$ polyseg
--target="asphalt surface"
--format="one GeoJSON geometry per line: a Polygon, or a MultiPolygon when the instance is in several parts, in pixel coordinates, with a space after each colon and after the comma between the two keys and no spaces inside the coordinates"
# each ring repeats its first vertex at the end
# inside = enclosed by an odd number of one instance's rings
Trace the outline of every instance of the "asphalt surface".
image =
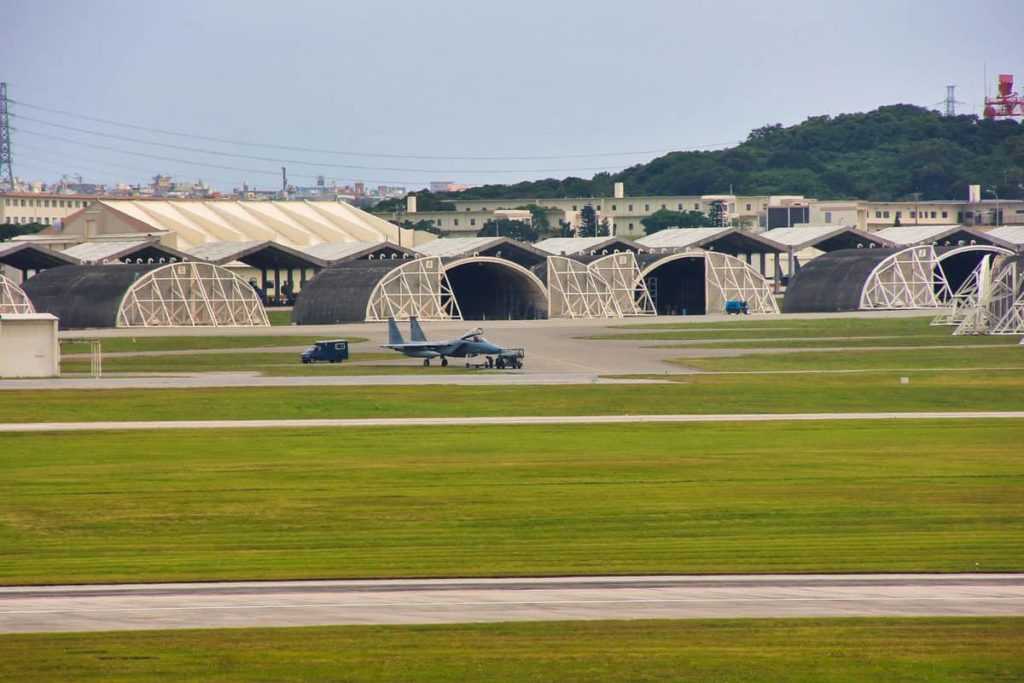
{"type": "Polygon", "coordinates": [[[410,624],[603,619],[890,616],[1024,616],[1024,574],[894,575],[766,575],[698,576],[564,577],[528,579],[462,579],[357,581],[254,582],[0,588],[0,633],[355,624],[410,624]]]}
{"type": "Polygon", "coordinates": [[[719,422],[750,422],[862,420],[943,420],[1024,419],[1024,411],[940,411],[932,412],[797,413],[763,414],[676,414],[654,415],[557,416],[479,417],[289,419],[144,421],[44,422],[26,423],[0,423],[0,432],[111,431],[167,429],[287,429],[310,428],[448,426],[531,425],[616,424],[719,422]]]}

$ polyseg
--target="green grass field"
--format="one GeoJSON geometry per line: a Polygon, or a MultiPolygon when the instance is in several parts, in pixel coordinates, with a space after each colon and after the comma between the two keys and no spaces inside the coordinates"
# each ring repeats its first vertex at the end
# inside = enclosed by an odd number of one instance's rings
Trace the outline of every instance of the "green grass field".
{"type": "Polygon", "coordinates": [[[878,371],[925,370],[929,369],[954,371],[974,369],[995,370],[1024,370],[1024,346],[1014,345],[1007,347],[1002,346],[980,349],[902,349],[879,351],[805,351],[789,353],[748,354],[731,357],[709,358],[682,357],[671,361],[679,365],[710,372],[769,372],[786,371],[831,372],[847,370],[878,371]]]}
{"type": "MultiPolygon", "coordinates": [[[[0,391],[0,422],[231,419],[549,415],[620,415],[624,414],[846,412],[942,410],[1024,410],[1024,371],[1003,370],[998,372],[869,372],[861,374],[670,375],[657,377],[671,381],[658,384],[533,386],[427,386],[275,387],[180,389],[0,391]],[[910,385],[900,385],[900,376],[910,376],[910,385]]],[[[319,365],[309,372],[338,372],[337,366],[319,365]]],[[[409,372],[422,372],[424,368],[409,365],[409,372]]],[[[457,366],[442,371],[459,372],[457,366]]]]}
{"type": "Polygon", "coordinates": [[[268,318],[272,326],[284,326],[291,325],[291,316],[292,312],[289,310],[271,310],[273,309],[267,311],[268,318]]]}
{"type": "Polygon", "coordinates": [[[221,430],[127,433],[5,434],[0,464],[0,584],[19,584],[346,577],[473,576],[663,573],[918,571],[1004,571],[1024,569],[1024,421],[750,423],[365,429],[221,430]]]}
{"type": "Polygon", "coordinates": [[[1024,619],[927,619],[831,619],[553,622],[458,625],[158,631],[15,635],[0,637],[0,679],[11,681],[111,681],[121,683],[158,680],[247,681],[537,681],[772,681],[778,683],[905,683],[913,680],[934,683],[1007,683],[1024,680],[1024,619]]]}
{"type": "MultiPolygon", "coordinates": [[[[441,368],[436,362],[429,368],[423,368],[420,361],[407,359],[394,352],[352,352],[349,362],[337,364],[323,363],[301,364],[299,351],[288,352],[246,353],[209,353],[182,355],[152,355],[103,358],[103,373],[158,373],[213,372],[254,372],[269,376],[375,375],[380,374],[418,374],[457,373],[466,369],[455,362],[448,368],[441,368]],[[394,361],[386,365],[368,366],[352,365],[359,361],[394,361]]],[[[88,373],[90,369],[90,360],[71,360],[62,362],[62,374],[88,373]]]]}
{"type": "Polygon", "coordinates": [[[632,339],[641,340],[664,339],[689,339],[749,336],[755,338],[762,336],[780,336],[793,337],[886,335],[891,336],[920,335],[942,336],[951,334],[953,327],[929,325],[934,316],[805,318],[782,316],[767,316],[759,318],[736,317],[723,321],[696,323],[650,323],[608,326],[609,334],[593,337],[599,339],[632,339]]]}

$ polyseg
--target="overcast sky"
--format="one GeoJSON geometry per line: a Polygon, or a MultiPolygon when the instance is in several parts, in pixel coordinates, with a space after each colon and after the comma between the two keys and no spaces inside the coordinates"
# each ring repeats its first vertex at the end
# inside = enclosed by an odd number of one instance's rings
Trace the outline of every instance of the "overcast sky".
{"type": "Polygon", "coordinates": [[[962,111],[980,114],[985,69],[992,84],[998,72],[1013,72],[1024,82],[1024,52],[1020,45],[1024,6],[1020,0],[807,2],[567,1],[329,2],[233,0],[154,2],[4,0],[0,36],[0,78],[10,85],[16,176],[51,181],[67,171],[101,182],[146,180],[156,172],[206,180],[222,190],[242,184],[278,187],[279,159],[286,159],[291,181],[310,185],[314,176],[419,187],[432,179],[482,183],[615,171],[669,150],[735,144],[753,128],[769,123],[795,124],[809,116],[868,110],[897,102],[939,107],[947,84],[956,83],[962,111]],[[203,136],[323,150],[318,152],[249,147],[164,135],[88,120],[85,116],[203,136]],[[162,147],[45,125],[39,121],[169,145],[162,147]],[[444,159],[338,155],[331,152],[437,157],[507,157],[503,159],[444,159]],[[206,154],[187,147],[264,158],[250,159],[206,154]],[[17,104],[74,112],[70,117],[17,104]],[[580,156],[621,152],[636,152],[628,156],[580,156]]]}

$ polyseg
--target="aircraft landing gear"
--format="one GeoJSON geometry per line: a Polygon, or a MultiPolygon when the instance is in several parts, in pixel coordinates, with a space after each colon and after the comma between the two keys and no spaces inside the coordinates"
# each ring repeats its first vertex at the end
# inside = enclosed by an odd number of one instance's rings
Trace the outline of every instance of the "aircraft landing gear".
{"type": "Polygon", "coordinates": [[[446,367],[448,366],[448,362],[447,358],[443,357],[441,359],[441,365],[442,367],[446,367]]]}
{"type": "Polygon", "coordinates": [[[423,361],[423,366],[425,367],[429,367],[430,365],[430,360],[429,358],[425,358],[423,361]]]}
{"type": "Polygon", "coordinates": [[[504,369],[505,367],[505,362],[503,358],[499,357],[496,361],[495,365],[497,369],[504,369]]]}

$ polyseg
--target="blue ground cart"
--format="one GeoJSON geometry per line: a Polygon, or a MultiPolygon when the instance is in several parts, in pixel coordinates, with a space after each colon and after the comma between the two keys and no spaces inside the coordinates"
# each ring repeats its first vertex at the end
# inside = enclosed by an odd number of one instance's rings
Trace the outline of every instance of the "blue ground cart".
{"type": "Polygon", "coordinates": [[[749,314],[748,305],[746,301],[740,300],[728,300],[725,304],[725,312],[728,314],[749,314]]]}

